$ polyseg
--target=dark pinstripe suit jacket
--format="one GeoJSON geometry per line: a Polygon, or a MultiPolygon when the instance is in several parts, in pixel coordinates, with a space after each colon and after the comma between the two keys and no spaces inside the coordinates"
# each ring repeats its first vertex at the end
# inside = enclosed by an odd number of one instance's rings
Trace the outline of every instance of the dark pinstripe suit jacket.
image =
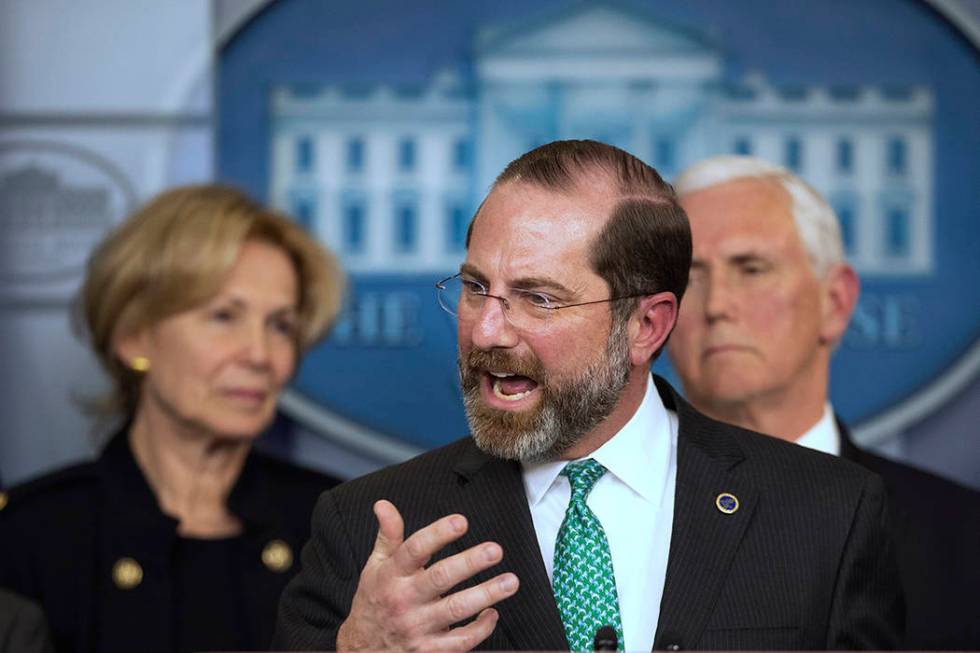
{"type": "MultiPolygon", "coordinates": [[[[857,465],[714,421],[695,411],[662,380],[656,381],[665,405],[679,414],[677,483],[672,536],[662,604],[648,609],[660,612],[655,648],[750,649],[892,648],[900,637],[902,604],[893,555],[886,532],[885,494],[880,479],[857,465]],[[741,501],[738,511],[728,516],[715,507],[715,497],[729,491],[741,501]]],[[[486,456],[467,438],[404,463],[342,485],[322,496],[314,512],[312,537],[302,553],[302,570],[283,593],[273,649],[333,650],[337,628],[347,615],[360,572],[373,546],[377,528],[371,507],[378,498],[388,498],[402,511],[407,534],[451,512],[467,515],[471,530],[441,554],[450,555],[486,540],[498,541],[504,551],[504,562],[472,580],[477,583],[507,569],[522,580],[519,593],[498,605],[500,617],[496,630],[480,648],[495,650],[567,650],[568,646],[536,540],[518,464],[486,456]]]]}
{"type": "Polygon", "coordinates": [[[838,419],[838,426],[842,437],[841,456],[857,463],[881,476],[885,484],[889,501],[892,535],[907,607],[906,632],[902,647],[909,650],[949,650],[970,651],[980,649],[980,494],[961,486],[918,469],[880,457],[858,448],[851,441],[847,428],[838,419]]]}

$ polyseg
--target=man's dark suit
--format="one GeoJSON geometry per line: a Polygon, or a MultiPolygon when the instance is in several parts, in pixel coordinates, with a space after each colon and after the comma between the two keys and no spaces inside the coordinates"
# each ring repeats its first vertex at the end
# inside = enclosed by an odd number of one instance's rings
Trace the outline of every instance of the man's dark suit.
{"type": "MultiPolygon", "coordinates": [[[[902,607],[892,551],[886,534],[885,495],[880,479],[853,464],[711,420],[692,409],[663,380],[656,380],[665,405],[679,416],[677,479],[673,527],[665,585],[659,619],[655,648],[755,649],[888,648],[898,644],[902,607]],[[741,505],[733,515],[720,512],[714,502],[721,491],[736,495],[741,505]]],[[[451,555],[488,539],[498,542],[504,550],[504,562],[470,580],[473,585],[508,569],[520,577],[519,593],[497,605],[500,616],[496,630],[480,647],[493,650],[567,650],[567,643],[537,543],[518,464],[489,457],[467,438],[408,462],[343,485],[322,496],[313,515],[313,537],[303,550],[301,574],[288,585],[281,602],[274,648],[335,649],[336,630],[347,614],[364,564],[373,547],[378,527],[370,507],[379,498],[388,498],[401,510],[408,534],[449,513],[458,512],[469,517],[470,532],[439,555],[451,555]]]]}
{"type": "Polygon", "coordinates": [[[857,463],[881,476],[884,481],[889,499],[890,524],[907,607],[905,648],[912,650],[980,650],[980,494],[925,472],[863,451],[854,445],[845,426],[838,420],[841,436],[841,456],[857,463]]]}

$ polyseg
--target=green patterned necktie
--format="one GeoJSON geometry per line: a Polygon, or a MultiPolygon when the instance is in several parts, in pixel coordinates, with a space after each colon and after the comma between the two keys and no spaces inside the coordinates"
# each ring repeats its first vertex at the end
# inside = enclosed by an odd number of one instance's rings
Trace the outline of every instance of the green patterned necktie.
{"type": "Polygon", "coordinates": [[[565,629],[570,651],[581,652],[592,651],[596,630],[605,625],[613,626],[617,634],[619,652],[625,649],[613,565],[608,543],[603,527],[586,503],[586,499],[597,481],[607,470],[593,458],[567,464],[560,474],[568,476],[571,486],[571,498],[557,537],[554,560],[553,587],[557,604],[565,629]]]}

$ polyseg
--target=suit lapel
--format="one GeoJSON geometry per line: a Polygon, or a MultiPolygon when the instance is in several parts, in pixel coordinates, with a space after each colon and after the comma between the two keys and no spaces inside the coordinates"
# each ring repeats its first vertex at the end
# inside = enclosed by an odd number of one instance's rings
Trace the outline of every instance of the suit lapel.
{"type": "MultiPolygon", "coordinates": [[[[667,383],[655,377],[664,405],[678,412],[679,422],[677,483],[669,558],[655,644],[658,649],[677,643],[683,648],[694,647],[704,630],[756,505],[758,493],[753,484],[732,471],[745,456],[727,426],[705,418],[679,397],[667,383]],[[715,504],[720,493],[729,493],[738,498],[739,508],[732,514],[724,514],[715,504]]],[[[496,606],[500,614],[498,629],[507,637],[510,650],[567,650],[568,644],[541,556],[526,499],[519,465],[483,454],[471,443],[460,457],[455,468],[460,483],[446,498],[446,512],[460,512],[469,518],[469,532],[454,545],[457,552],[486,541],[495,541],[505,550],[503,563],[474,577],[477,584],[507,570],[517,574],[521,584],[518,594],[496,606]]]]}
{"type": "Polygon", "coordinates": [[[679,422],[677,481],[671,541],[664,589],[654,648],[663,649],[675,644],[683,648],[696,647],[728,574],[733,558],[754,510],[758,494],[751,482],[737,476],[731,471],[745,456],[726,427],[710,420],[697,413],[667,385],[657,381],[666,406],[677,411],[679,422]],[[715,503],[720,493],[729,493],[738,499],[738,508],[733,514],[724,514],[715,503]]]}
{"type": "Polygon", "coordinates": [[[567,641],[540,552],[524,490],[520,467],[517,463],[495,459],[481,452],[472,443],[460,458],[455,470],[460,477],[460,484],[454,496],[446,498],[449,511],[459,511],[469,519],[469,529],[466,535],[455,543],[457,552],[486,541],[495,541],[502,547],[505,557],[499,565],[477,575],[473,582],[479,583],[507,570],[516,573],[521,583],[516,595],[495,606],[500,614],[498,628],[509,640],[509,650],[568,650],[567,641]]]}

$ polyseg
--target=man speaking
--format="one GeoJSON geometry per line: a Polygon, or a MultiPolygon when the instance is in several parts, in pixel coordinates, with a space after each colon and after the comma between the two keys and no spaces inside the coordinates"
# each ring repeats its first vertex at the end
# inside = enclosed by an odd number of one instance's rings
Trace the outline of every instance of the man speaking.
{"type": "Polygon", "coordinates": [[[752,157],[720,156],[697,163],[679,176],[676,186],[693,231],[693,259],[688,290],[668,352],[689,399],[698,409],[715,418],[857,462],[884,478],[889,496],[890,522],[908,611],[904,647],[919,650],[945,649],[968,650],[980,649],[980,495],[913,468],[858,450],[827,401],[831,352],[844,333],[858,296],[858,279],[844,259],[840,233],[833,210],[815,190],[784,169],[752,157]]]}
{"type": "Polygon", "coordinates": [[[690,227],[670,188],[653,169],[622,150],[592,141],[561,141],[539,147],[512,162],[497,179],[471,224],[465,261],[458,274],[438,283],[439,302],[458,319],[459,368],[471,437],[339,487],[321,497],[313,517],[313,534],[302,555],[302,571],[282,595],[275,647],[296,649],[379,650],[591,650],[597,634],[620,650],[890,648],[898,642],[902,608],[886,526],[884,491],[877,477],[851,464],[709,419],[688,406],[664,381],[651,379],[650,366],[674,327],[691,260],[690,227]]]}

